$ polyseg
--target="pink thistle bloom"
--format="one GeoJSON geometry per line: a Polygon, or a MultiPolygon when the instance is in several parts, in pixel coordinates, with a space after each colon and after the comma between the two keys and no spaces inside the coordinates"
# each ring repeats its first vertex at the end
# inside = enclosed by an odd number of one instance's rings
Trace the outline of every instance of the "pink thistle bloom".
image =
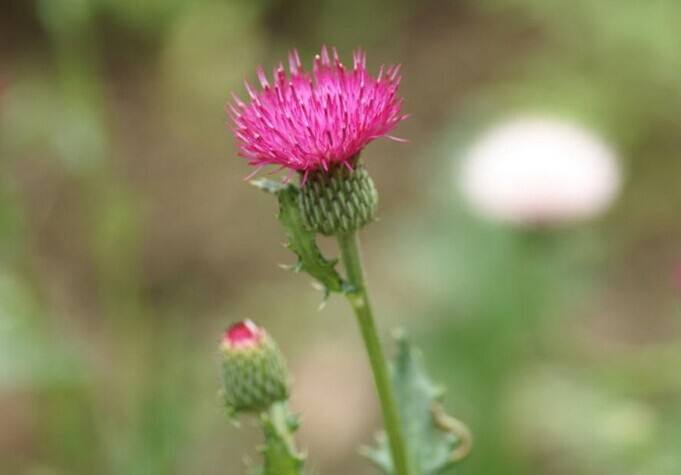
{"type": "Polygon", "coordinates": [[[333,47],[331,58],[327,49],[323,47],[320,54],[315,57],[312,72],[304,71],[297,50],[289,52],[289,75],[281,64],[273,71],[274,81],[270,84],[262,68],[258,68],[257,73],[262,89],[256,92],[247,81],[246,86],[251,101],[248,105],[233,94],[234,103],[229,105],[228,112],[234,124],[233,129],[239,148],[239,155],[247,159],[250,165],[257,167],[256,172],[264,166],[273,165],[300,172],[305,180],[309,172],[321,169],[327,171],[331,165],[340,164],[352,168],[359,152],[371,141],[384,136],[399,141],[404,140],[388,135],[398,123],[408,117],[401,113],[402,99],[398,94],[400,79],[400,66],[381,67],[376,78],[366,71],[366,55],[361,49],[353,53],[353,68],[347,71],[333,47]]]}

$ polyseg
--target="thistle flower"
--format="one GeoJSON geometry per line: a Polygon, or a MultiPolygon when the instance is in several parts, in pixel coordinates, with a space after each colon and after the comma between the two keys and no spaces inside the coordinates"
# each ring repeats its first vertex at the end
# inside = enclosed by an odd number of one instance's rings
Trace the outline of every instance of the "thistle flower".
{"type": "Polygon", "coordinates": [[[468,150],[462,169],[457,171],[463,193],[475,211],[493,220],[528,226],[563,224],[593,217],[605,211],[616,197],[621,185],[620,167],[614,151],[600,137],[579,125],[555,119],[530,117],[511,120],[489,130],[468,150]]]}
{"type": "Polygon", "coordinates": [[[331,57],[324,46],[315,57],[311,74],[304,69],[297,51],[289,52],[289,76],[285,71],[283,64],[274,69],[272,85],[261,67],[256,71],[263,90],[257,91],[246,81],[246,86],[251,102],[247,105],[235,95],[228,112],[234,124],[233,129],[241,155],[258,169],[268,165],[273,165],[302,173],[304,183],[309,174],[317,169],[327,171],[335,165],[342,165],[350,169],[354,168],[359,152],[370,142],[383,136],[400,141],[401,139],[388,135],[406,116],[401,113],[402,100],[397,93],[400,81],[399,66],[381,67],[375,78],[366,71],[366,54],[361,49],[354,52],[352,70],[347,70],[333,47],[331,57]]]}
{"type": "Polygon", "coordinates": [[[283,356],[275,343],[263,328],[257,326],[250,319],[232,325],[224,334],[221,341],[220,347],[223,358],[223,394],[228,411],[235,413],[240,411],[253,412],[260,412],[269,408],[273,403],[286,400],[288,396],[289,384],[289,376],[283,356]]]}

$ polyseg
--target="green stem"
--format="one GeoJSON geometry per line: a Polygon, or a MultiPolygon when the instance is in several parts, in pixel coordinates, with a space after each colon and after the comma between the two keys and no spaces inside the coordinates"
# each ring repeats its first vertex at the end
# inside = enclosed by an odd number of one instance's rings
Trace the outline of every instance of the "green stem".
{"type": "Polygon", "coordinates": [[[410,475],[412,472],[409,465],[408,456],[392,385],[389,376],[386,362],[377,332],[369,299],[365,284],[359,247],[359,240],[356,232],[337,235],[342,258],[347,274],[347,279],[352,288],[346,295],[356,315],[370,362],[381,407],[395,471],[395,475],[410,475]]]}
{"type": "Polygon", "coordinates": [[[265,435],[264,456],[265,460],[264,475],[301,475],[304,457],[296,450],[293,434],[297,427],[297,422],[290,412],[287,402],[277,402],[271,406],[269,410],[261,415],[261,420],[265,435]]]}

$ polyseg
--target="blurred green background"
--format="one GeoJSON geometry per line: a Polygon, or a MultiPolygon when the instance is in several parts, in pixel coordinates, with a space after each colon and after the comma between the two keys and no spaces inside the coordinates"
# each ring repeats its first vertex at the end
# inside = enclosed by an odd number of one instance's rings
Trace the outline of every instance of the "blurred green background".
{"type": "Polygon", "coordinates": [[[256,65],[273,66],[296,46],[308,63],[322,43],[336,45],[347,63],[355,46],[366,47],[372,72],[382,63],[402,62],[405,110],[413,115],[396,131],[411,143],[376,142],[363,154],[381,193],[380,221],[363,232],[369,277],[385,341],[392,326],[404,326],[423,349],[434,376],[448,387],[447,408],[471,426],[477,440],[473,455],[451,473],[486,475],[678,475],[681,471],[681,286],[674,278],[681,260],[681,3],[676,0],[434,0],[414,1],[196,0],[9,0],[0,21],[0,473],[23,475],[98,474],[241,474],[257,457],[258,430],[247,422],[238,430],[227,421],[220,403],[217,343],[222,330],[236,319],[251,318],[266,326],[286,351],[296,380],[292,404],[302,415],[301,445],[309,450],[308,466],[325,475],[378,473],[357,455],[356,445],[369,442],[380,422],[359,337],[346,303],[336,296],[319,312],[320,294],[309,286],[309,277],[280,270],[276,264],[290,263],[272,199],[242,182],[249,168],[236,154],[223,109],[231,90],[243,95],[243,78],[253,79],[256,65]],[[463,204],[453,174],[460,151],[492,118],[524,111],[543,112],[578,121],[599,132],[619,153],[626,179],[615,205],[601,219],[552,231],[523,231],[478,220],[463,204]]]}

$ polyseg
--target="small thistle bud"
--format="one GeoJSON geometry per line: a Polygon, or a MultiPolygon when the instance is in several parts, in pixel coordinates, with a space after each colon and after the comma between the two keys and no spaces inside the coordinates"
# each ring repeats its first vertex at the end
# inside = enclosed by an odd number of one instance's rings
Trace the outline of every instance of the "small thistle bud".
{"type": "Polygon", "coordinates": [[[356,163],[352,169],[344,165],[333,165],[328,171],[318,170],[309,173],[305,182],[301,187],[300,202],[301,210],[307,226],[312,230],[323,235],[334,235],[354,231],[361,228],[373,220],[378,205],[378,195],[372,179],[360,163],[356,163]]]}
{"type": "Polygon", "coordinates": [[[276,344],[263,328],[257,326],[250,319],[233,325],[224,333],[220,346],[223,359],[222,365],[223,371],[224,400],[229,411],[233,413],[242,412],[261,412],[267,410],[273,403],[286,400],[288,396],[289,376],[284,358],[276,344]]]}

